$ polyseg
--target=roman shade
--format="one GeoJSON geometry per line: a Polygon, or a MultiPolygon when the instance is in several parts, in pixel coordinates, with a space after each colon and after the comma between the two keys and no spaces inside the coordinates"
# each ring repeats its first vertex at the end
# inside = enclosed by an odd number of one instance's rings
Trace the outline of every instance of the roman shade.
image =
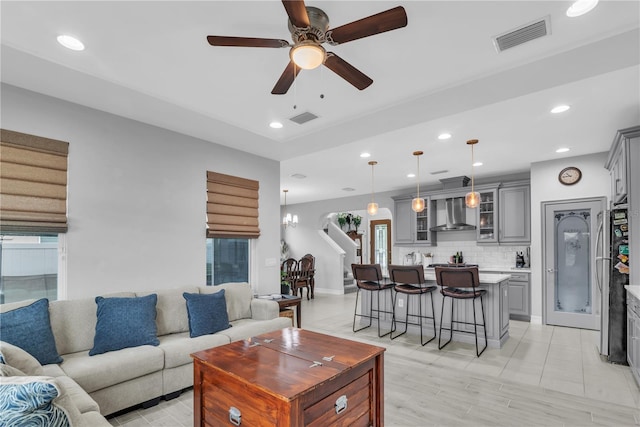
{"type": "Polygon", "coordinates": [[[61,141],[0,129],[0,229],[2,233],[59,233],[67,231],[67,169],[68,143],[61,141]]]}
{"type": "Polygon", "coordinates": [[[259,183],[258,181],[207,171],[207,237],[220,238],[256,238],[260,236],[258,208],[259,190],[259,183]]]}

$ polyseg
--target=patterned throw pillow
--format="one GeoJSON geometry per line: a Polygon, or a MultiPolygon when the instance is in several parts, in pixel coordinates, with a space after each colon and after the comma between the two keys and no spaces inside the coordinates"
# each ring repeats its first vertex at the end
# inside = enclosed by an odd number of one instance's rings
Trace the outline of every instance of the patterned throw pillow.
{"type": "Polygon", "coordinates": [[[81,419],[78,409],[74,405],[69,406],[70,401],[63,398],[61,391],[53,377],[6,377],[0,379],[0,426],[7,427],[38,426],[57,427],[69,427],[73,426],[72,420],[81,419]],[[58,401],[65,401],[65,405],[61,406],[58,401]]]}
{"type": "Polygon", "coordinates": [[[225,291],[224,289],[212,294],[182,293],[187,305],[190,333],[190,338],[208,334],[212,334],[230,327],[225,298],[225,291]]]}
{"type": "Polygon", "coordinates": [[[106,298],[98,296],[95,300],[97,305],[97,321],[93,347],[89,352],[90,356],[117,350],[145,345],[159,346],[159,341],[157,337],[156,314],[157,293],[141,297],[116,297],[106,298]]]}
{"type": "Polygon", "coordinates": [[[0,336],[2,340],[14,345],[24,350],[36,358],[41,365],[56,363],[61,363],[63,359],[58,353],[50,323],[49,312],[49,301],[43,298],[27,306],[8,311],[0,314],[0,336]]]}

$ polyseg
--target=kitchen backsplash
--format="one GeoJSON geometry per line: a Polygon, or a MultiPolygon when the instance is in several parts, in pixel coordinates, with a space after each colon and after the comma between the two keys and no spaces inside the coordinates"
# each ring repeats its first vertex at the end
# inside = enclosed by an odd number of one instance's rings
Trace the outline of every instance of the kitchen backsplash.
{"type": "Polygon", "coordinates": [[[430,253],[433,257],[433,263],[445,263],[449,261],[451,256],[457,252],[462,252],[464,263],[478,264],[480,267],[489,268],[509,269],[516,266],[516,252],[523,252],[525,255],[528,246],[483,246],[477,245],[476,241],[448,241],[438,243],[436,247],[397,247],[399,258],[394,259],[394,263],[407,264],[407,255],[413,252],[416,254],[416,262],[421,263],[423,258],[417,254],[425,254],[430,253]]]}

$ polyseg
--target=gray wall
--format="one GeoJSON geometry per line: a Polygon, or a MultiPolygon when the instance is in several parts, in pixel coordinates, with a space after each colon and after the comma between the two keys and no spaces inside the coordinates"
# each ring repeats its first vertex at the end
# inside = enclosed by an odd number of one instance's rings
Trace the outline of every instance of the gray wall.
{"type": "Polygon", "coordinates": [[[180,134],[7,85],[2,85],[1,100],[2,128],[69,142],[68,203],[69,230],[66,236],[67,298],[76,298],[126,290],[153,290],[188,285],[204,285],[206,254],[205,242],[206,200],[206,170],[249,178],[260,181],[260,219],[261,237],[252,244],[253,268],[251,273],[253,289],[260,293],[279,292],[279,163],[274,161],[180,134]]]}

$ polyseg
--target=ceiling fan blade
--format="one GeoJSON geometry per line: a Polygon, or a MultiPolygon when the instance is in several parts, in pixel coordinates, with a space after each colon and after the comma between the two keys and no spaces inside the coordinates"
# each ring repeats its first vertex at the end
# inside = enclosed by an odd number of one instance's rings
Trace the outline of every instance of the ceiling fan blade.
{"type": "Polygon", "coordinates": [[[407,25],[407,16],[404,8],[400,6],[397,7],[368,17],[367,17],[336,28],[330,31],[330,36],[335,44],[340,44],[381,33],[404,27],[407,25]]]}
{"type": "Polygon", "coordinates": [[[253,38],[243,37],[219,36],[211,36],[207,36],[207,41],[213,46],[224,46],[247,47],[257,47],[276,48],[287,47],[291,45],[286,40],[276,39],[253,38]]]}
{"type": "Polygon", "coordinates": [[[347,81],[358,89],[363,90],[372,84],[373,80],[344,60],[338,56],[331,52],[327,52],[327,57],[324,63],[325,66],[347,81]]]}
{"type": "Polygon", "coordinates": [[[290,20],[293,25],[299,28],[304,28],[309,26],[310,24],[305,4],[303,0],[282,0],[282,2],[288,15],[290,20]]]}
{"type": "Polygon", "coordinates": [[[290,61],[282,74],[272,90],[271,93],[275,95],[279,95],[286,94],[289,88],[290,88],[301,69],[295,65],[293,61],[290,61]]]}

